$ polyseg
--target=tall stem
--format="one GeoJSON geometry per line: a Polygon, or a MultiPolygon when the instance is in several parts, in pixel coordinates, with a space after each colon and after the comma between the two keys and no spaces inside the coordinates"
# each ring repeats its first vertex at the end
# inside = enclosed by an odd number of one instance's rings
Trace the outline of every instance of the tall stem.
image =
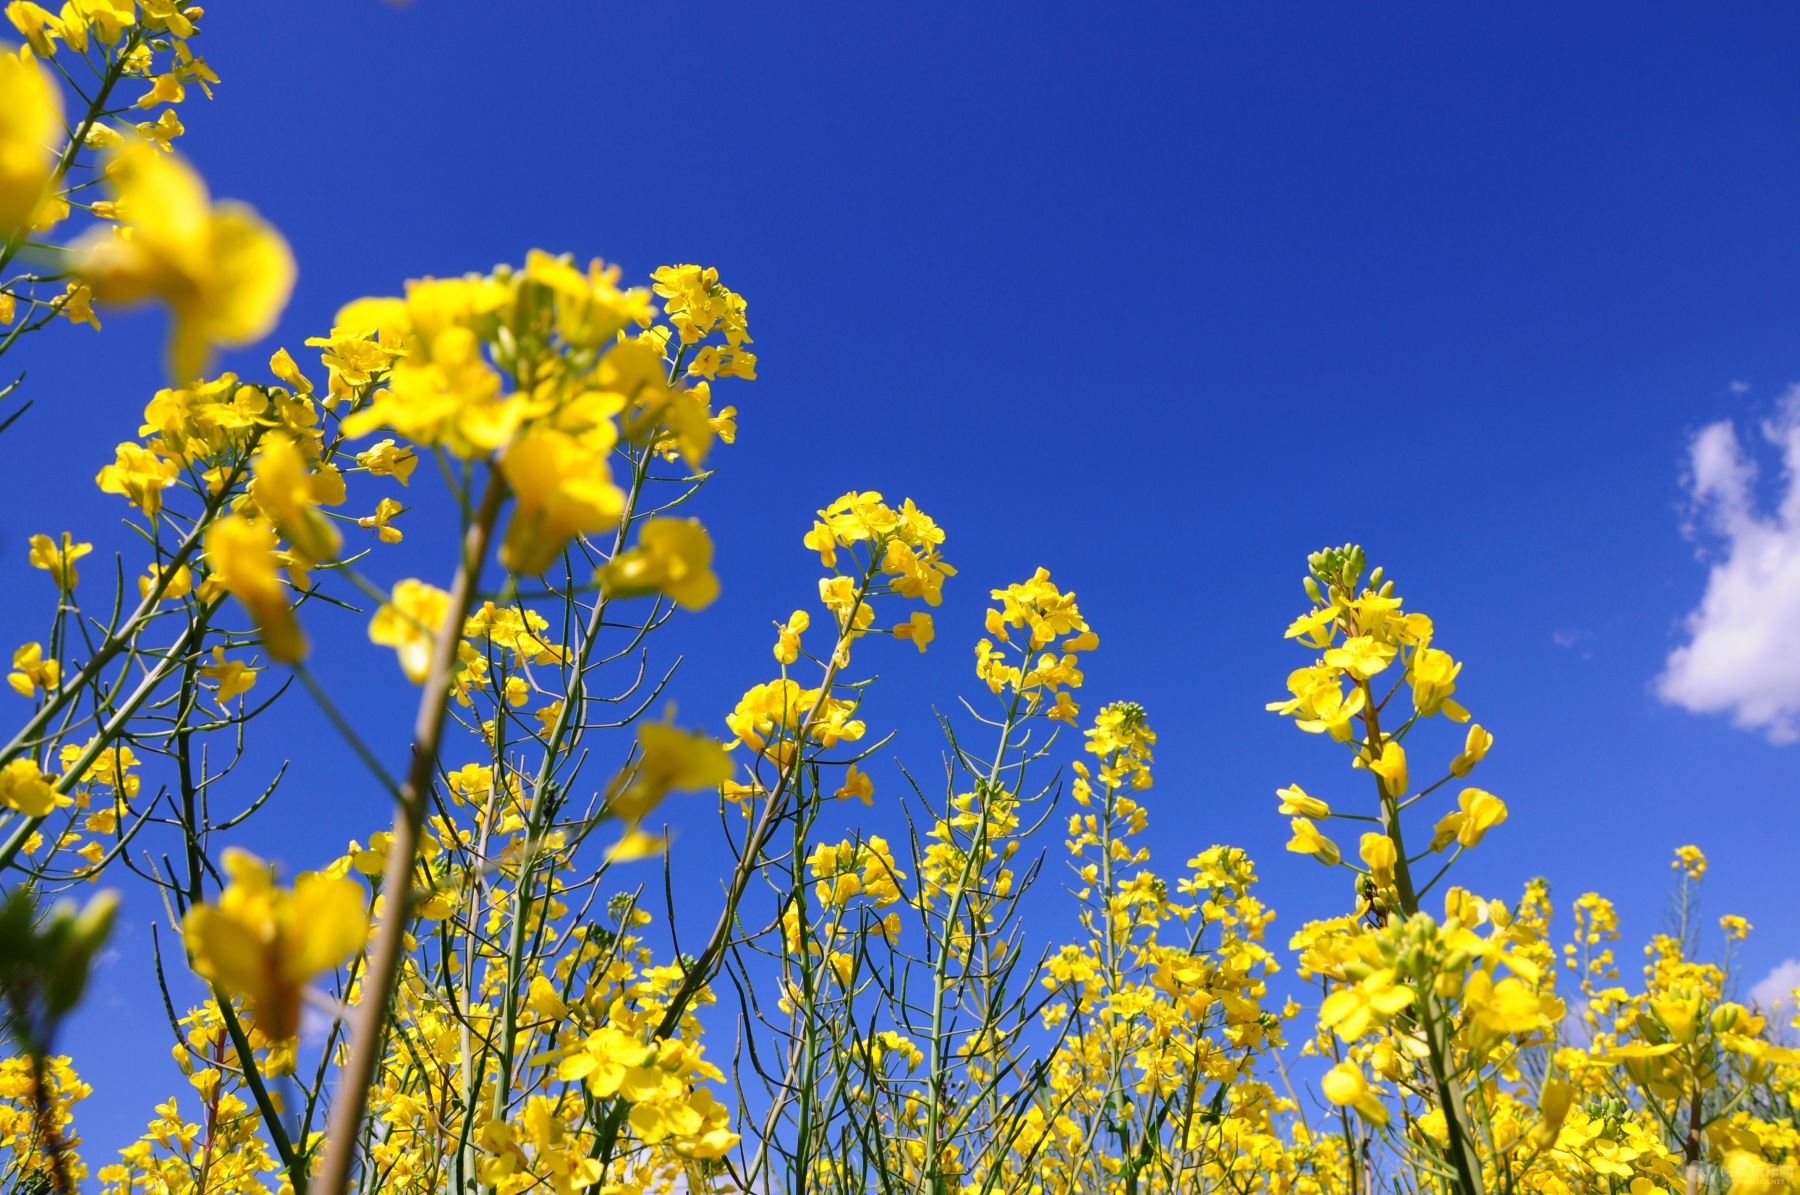
{"type": "Polygon", "coordinates": [[[317,1177],[318,1189],[331,1195],[346,1191],[405,949],[411,910],[414,869],[424,815],[434,782],[456,653],[507,489],[496,468],[490,473],[485,494],[465,537],[463,556],[450,596],[444,623],[438,628],[430,671],[423,690],[416,720],[411,764],[395,814],[383,885],[386,903],[366,970],[360,1002],[354,1010],[349,1057],[331,1110],[324,1159],[317,1177]]]}
{"type": "MultiPolygon", "coordinates": [[[[1482,1168],[1465,1118],[1466,1110],[1462,1088],[1449,1069],[1449,1044],[1441,1018],[1435,1014],[1428,993],[1421,993],[1423,1003],[1419,1022],[1427,1044],[1427,1058],[1439,1104],[1444,1116],[1450,1159],[1460,1195],[1483,1195],[1482,1168]]],[[[1402,831],[1399,797],[1390,794],[1381,775],[1374,776],[1380,802],[1383,830],[1393,843],[1396,860],[1394,868],[1395,890],[1401,913],[1409,918],[1420,910],[1411,877],[1402,831]]],[[[1366,679],[1357,682],[1364,696],[1363,718],[1367,753],[1372,759],[1378,756],[1383,745],[1376,699],[1366,679]]]]}

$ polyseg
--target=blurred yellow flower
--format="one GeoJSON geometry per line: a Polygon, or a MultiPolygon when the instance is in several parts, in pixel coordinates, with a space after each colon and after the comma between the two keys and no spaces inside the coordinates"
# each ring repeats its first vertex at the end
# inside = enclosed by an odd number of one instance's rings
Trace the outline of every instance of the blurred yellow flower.
{"type": "Polygon", "coordinates": [[[654,517],[644,524],[637,547],[616,557],[601,570],[601,584],[610,597],[627,597],[659,592],[687,609],[702,609],[716,599],[720,586],[712,568],[713,544],[703,525],[693,520],[654,517]]]}
{"type": "Polygon", "coordinates": [[[369,635],[371,642],[396,649],[402,669],[412,684],[422,684],[429,675],[436,638],[449,611],[449,593],[416,579],[403,579],[394,586],[389,601],[378,609],[370,624],[369,635]]]}
{"type": "Polygon", "coordinates": [[[288,600],[288,593],[278,574],[277,537],[273,528],[240,515],[231,515],[218,521],[206,533],[203,550],[214,578],[246,607],[262,636],[265,648],[274,660],[295,664],[307,654],[307,643],[288,600]]]}
{"type": "Polygon", "coordinates": [[[61,93],[52,75],[39,63],[29,49],[8,50],[0,46],[0,241],[33,224],[47,195],[64,126],[61,93]]]}
{"type": "Polygon", "coordinates": [[[301,989],[315,977],[360,951],[369,928],[362,887],[351,879],[311,873],[301,874],[291,891],[276,887],[270,866],[239,848],[226,848],[221,861],[229,882],[216,903],[193,906],[182,920],[186,942],[196,973],[249,1000],[259,1029],[272,1040],[285,1040],[298,1032],[301,989]]]}
{"type": "Polygon", "coordinates": [[[174,380],[182,384],[198,377],[206,368],[214,348],[244,346],[269,334],[285,306],[297,275],[291,251],[281,235],[248,206],[229,202],[213,203],[202,180],[181,157],[162,153],[154,144],[139,139],[115,153],[106,170],[121,225],[89,232],[74,247],[73,268],[100,302],[125,306],[153,299],[167,303],[171,316],[169,367],[174,380]]]}

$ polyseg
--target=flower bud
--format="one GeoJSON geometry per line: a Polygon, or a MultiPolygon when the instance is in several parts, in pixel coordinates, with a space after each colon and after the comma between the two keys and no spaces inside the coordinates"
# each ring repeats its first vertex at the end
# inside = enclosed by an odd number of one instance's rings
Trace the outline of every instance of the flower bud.
{"type": "Polygon", "coordinates": [[[1553,1078],[1546,1081],[1540,1100],[1540,1122],[1531,1130],[1532,1143],[1540,1150],[1549,1149],[1555,1143],[1572,1101],[1573,1092],[1568,1082],[1553,1078]]]}

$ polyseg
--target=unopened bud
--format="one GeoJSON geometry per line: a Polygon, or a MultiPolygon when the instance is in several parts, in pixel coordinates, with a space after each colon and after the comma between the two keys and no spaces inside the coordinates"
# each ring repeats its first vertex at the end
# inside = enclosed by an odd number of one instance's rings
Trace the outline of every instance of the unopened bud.
{"type": "Polygon", "coordinates": [[[74,1008],[85,989],[93,960],[107,939],[119,904],[119,893],[107,890],[96,894],[80,912],[57,910],[48,939],[54,942],[54,953],[46,959],[45,1001],[51,1016],[63,1016],[74,1008]]]}
{"type": "Polygon", "coordinates": [[[1553,1078],[1546,1081],[1540,1100],[1539,1108],[1541,1119],[1532,1131],[1532,1142],[1540,1150],[1547,1150],[1555,1143],[1572,1101],[1573,1091],[1568,1083],[1560,1079],[1553,1078]]]}

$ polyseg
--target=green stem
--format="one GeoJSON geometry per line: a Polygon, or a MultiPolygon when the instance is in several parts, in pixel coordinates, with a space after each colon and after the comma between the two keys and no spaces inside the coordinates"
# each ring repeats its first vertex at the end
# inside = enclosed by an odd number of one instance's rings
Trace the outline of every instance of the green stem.
{"type": "Polygon", "coordinates": [[[342,1195],[348,1188],[353,1161],[406,948],[413,892],[412,879],[424,816],[435,778],[456,654],[507,489],[496,467],[490,474],[486,492],[465,537],[462,559],[450,594],[445,620],[438,629],[431,667],[421,697],[415,727],[411,766],[396,810],[383,885],[387,903],[371,951],[360,1002],[355,1009],[349,1055],[330,1114],[324,1158],[318,1176],[320,1189],[328,1195],[342,1195]]]}

